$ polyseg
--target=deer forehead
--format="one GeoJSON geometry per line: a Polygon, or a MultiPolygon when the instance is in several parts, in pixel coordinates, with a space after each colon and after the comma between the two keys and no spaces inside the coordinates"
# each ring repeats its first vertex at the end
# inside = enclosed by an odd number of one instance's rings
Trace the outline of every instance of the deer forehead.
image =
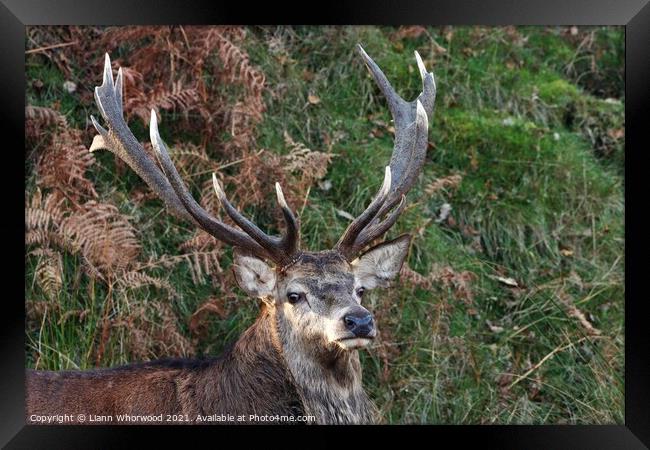
{"type": "Polygon", "coordinates": [[[325,277],[302,277],[291,280],[286,286],[288,291],[302,291],[308,293],[313,296],[319,298],[330,296],[334,297],[344,295],[348,295],[352,293],[354,288],[355,279],[353,275],[348,273],[339,273],[335,274],[329,274],[325,277]]]}
{"type": "Polygon", "coordinates": [[[338,252],[325,251],[321,252],[311,252],[302,254],[295,264],[286,270],[282,277],[283,284],[289,289],[294,288],[300,288],[316,296],[321,296],[336,292],[340,293],[344,292],[349,293],[353,291],[355,280],[351,266],[338,252]]]}

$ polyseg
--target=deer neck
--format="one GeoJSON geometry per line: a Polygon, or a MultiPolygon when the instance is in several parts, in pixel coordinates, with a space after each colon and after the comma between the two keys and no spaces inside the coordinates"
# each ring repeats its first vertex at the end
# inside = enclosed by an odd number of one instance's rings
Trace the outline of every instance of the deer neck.
{"type": "Polygon", "coordinates": [[[325,424],[348,423],[369,423],[375,418],[375,408],[362,387],[362,373],[358,351],[345,351],[337,347],[323,349],[322,343],[306,342],[284,321],[282,316],[271,308],[269,318],[273,323],[269,323],[274,347],[280,352],[287,369],[292,378],[306,414],[315,416],[317,423],[325,424]]]}

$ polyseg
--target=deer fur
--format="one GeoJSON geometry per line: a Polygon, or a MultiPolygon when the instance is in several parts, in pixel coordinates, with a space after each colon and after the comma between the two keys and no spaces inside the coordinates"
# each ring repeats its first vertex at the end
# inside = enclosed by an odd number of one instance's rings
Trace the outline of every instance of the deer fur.
{"type": "MultiPolygon", "coordinates": [[[[258,289],[257,295],[263,298],[258,319],[220,357],[201,359],[167,359],[112,368],[82,371],[51,371],[27,370],[27,421],[33,421],[32,415],[41,416],[63,414],[94,416],[141,415],[163,415],[163,424],[167,415],[183,415],[195,423],[198,416],[245,416],[244,422],[256,422],[255,416],[311,416],[316,424],[351,424],[376,423],[379,419],[376,408],[363,389],[358,349],[345,349],[331,342],[320,333],[305,335],[304,328],[323,329],[327,327],[316,314],[301,317],[304,327],[298,327],[284,310],[294,307],[258,289]]],[[[274,285],[281,290],[292,280],[323,280],[324,289],[316,284],[310,287],[308,297],[314,308],[324,298],[333,299],[336,311],[348,308],[348,304],[332,297],[351,295],[359,278],[353,273],[362,273],[366,281],[378,256],[382,256],[382,271],[377,273],[375,283],[385,283],[399,271],[408,250],[409,236],[404,236],[370,250],[352,265],[335,252],[303,253],[293,267],[275,275],[274,285]],[[326,286],[340,286],[340,292],[333,292],[326,286]],[[394,262],[387,273],[388,261],[394,262]]],[[[261,260],[245,261],[250,255],[238,253],[235,262],[235,272],[241,272],[244,263],[258,271],[261,260]]],[[[268,283],[263,281],[253,287],[242,285],[245,290],[257,289],[268,283]]]]}

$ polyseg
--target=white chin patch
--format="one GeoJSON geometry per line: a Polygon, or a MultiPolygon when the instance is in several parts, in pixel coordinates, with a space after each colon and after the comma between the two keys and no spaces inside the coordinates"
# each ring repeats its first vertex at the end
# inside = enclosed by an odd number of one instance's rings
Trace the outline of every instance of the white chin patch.
{"type": "Polygon", "coordinates": [[[371,339],[361,338],[354,338],[352,339],[339,340],[335,342],[340,347],[345,350],[349,350],[361,348],[365,347],[371,343],[371,339]]]}

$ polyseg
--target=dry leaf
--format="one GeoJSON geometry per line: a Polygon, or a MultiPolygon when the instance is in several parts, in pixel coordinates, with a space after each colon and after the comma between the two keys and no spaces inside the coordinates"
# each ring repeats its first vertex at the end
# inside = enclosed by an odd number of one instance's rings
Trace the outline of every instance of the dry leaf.
{"type": "Polygon", "coordinates": [[[71,93],[75,92],[77,88],[77,84],[73,82],[68,80],[63,83],[63,88],[66,92],[71,93]]]}
{"type": "Polygon", "coordinates": [[[493,278],[502,283],[508,286],[513,287],[517,287],[519,286],[516,280],[512,278],[508,277],[495,276],[493,278]]]}
{"type": "Polygon", "coordinates": [[[415,25],[411,26],[403,26],[390,37],[395,40],[409,38],[415,39],[426,33],[426,29],[422,26],[415,25]]]}
{"type": "Polygon", "coordinates": [[[304,69],[302,75],[303,80],[308,81],[312,81],[315,77],[315,76],[314,72],[304,69]]]}
{"type": "Polygon", "coordinates": [[[612,129],[608,130],[607,134],[612,138],[615,139],[619,139],[624,138],[625,134],[625,132],[624,128],[620,128],[618,129],[612,129]]]}
{"type": "Polygon", "coordinates": [[[308,102],[311,104],[316,104],[320,103],[321,100],[320,99],[317,95],[313,94],[309,94],[308,97],[308,102]]]}
{"type": "Polygon", "coordinates": [[[436,223],[440,223],[444,221],[448,218],[450,213],[452,209],[451,205],[449,203],[445,203],[441,206],[439,214],[435,221],[436,223]]]}
{"type": "Polygon", "coordinates": [[[342,217],[352,221],[356,218],[349,213],[342,210],[338,210],[337,208],[336,213],[342,217]]]}
{"type": "Polygon", "coordinates": [[[491,331],[496,334],[500,333],[504,331],[504,328],[500,326],[496,325],[494,325],[490,322],[491,321],[486,319],[486,323],[491,331]]]}

